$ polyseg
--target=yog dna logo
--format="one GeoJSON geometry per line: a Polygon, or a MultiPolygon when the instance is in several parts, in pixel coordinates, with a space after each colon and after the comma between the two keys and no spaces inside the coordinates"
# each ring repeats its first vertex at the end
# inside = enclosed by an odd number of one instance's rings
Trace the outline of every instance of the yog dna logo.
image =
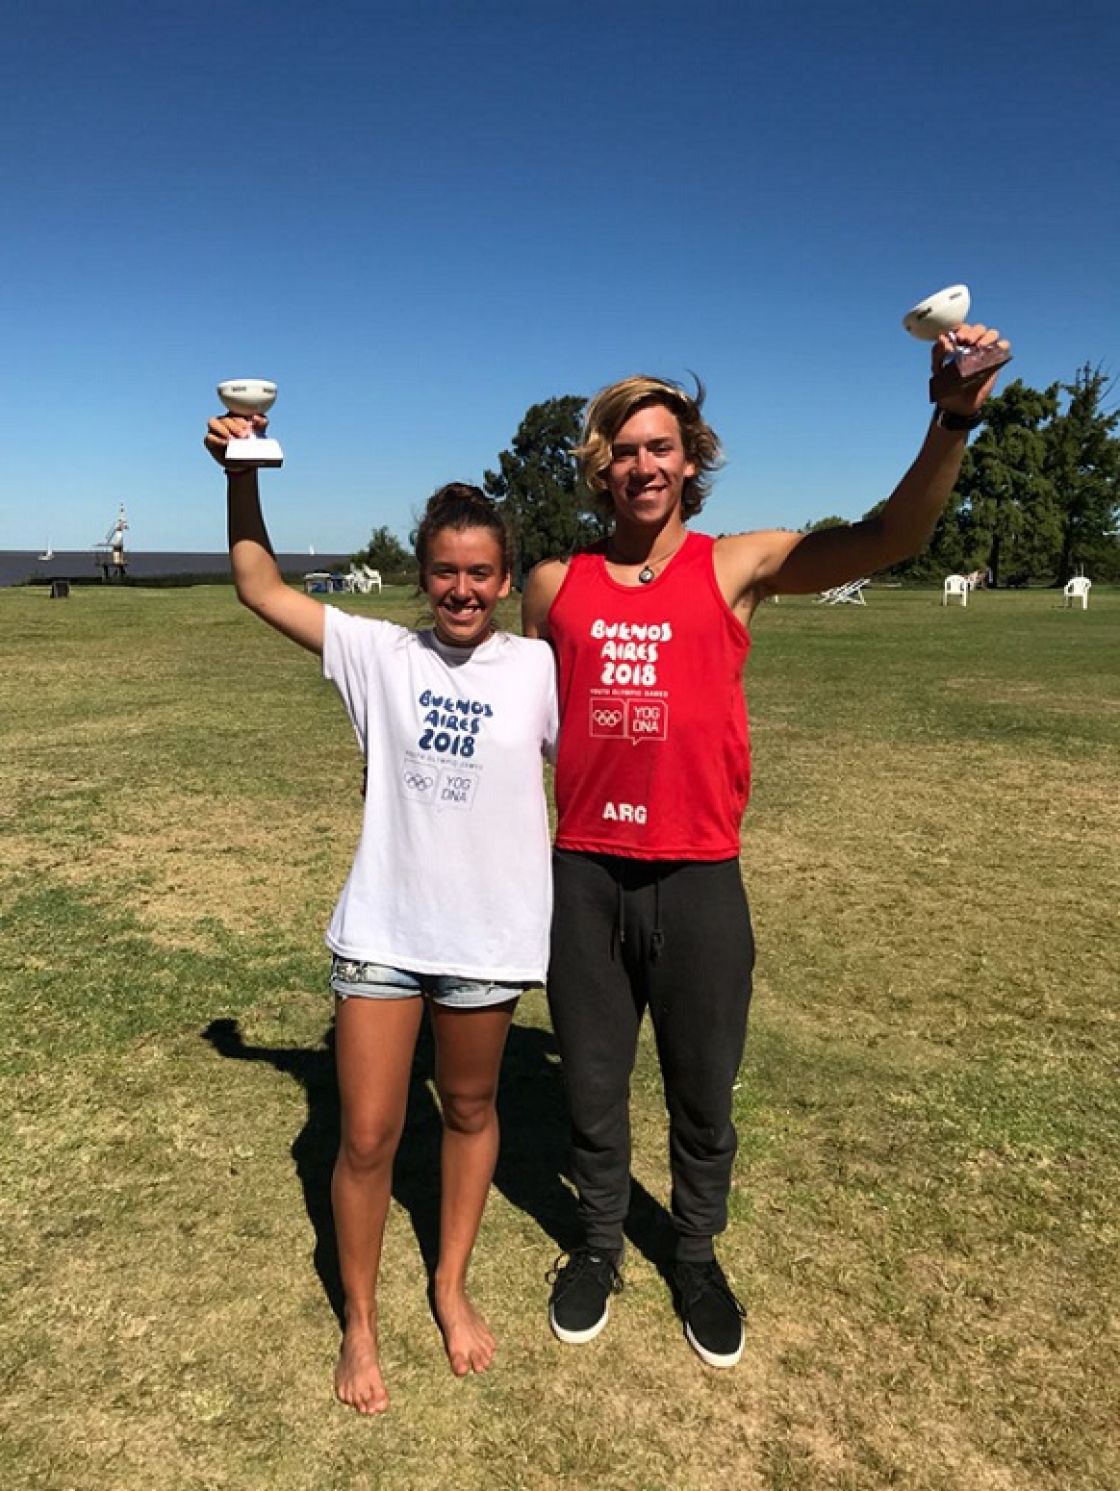
{"type": "Polygon", "coordinates": [[[589,732],[592,737],[628,740],[635,744],[645,741],[668,739],[668,701],[660,699],[643,700],[613,696],[597,696],[589,700],[589,732]]]}

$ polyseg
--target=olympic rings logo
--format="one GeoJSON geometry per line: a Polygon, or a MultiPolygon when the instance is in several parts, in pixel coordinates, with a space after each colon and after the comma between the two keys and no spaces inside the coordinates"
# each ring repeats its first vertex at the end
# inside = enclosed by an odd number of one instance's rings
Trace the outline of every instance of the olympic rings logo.
{"type": "Polygon", "coordinates": [[[408,772],[403,776],[404,783],[410,790],[419,791],[426,791],[434,784],[434,777],[415,772],[408,772]]]}
{"type": "Polygon", "coordinates": [[[623,716],[621,711],[605,710],[593,710],[592,715],[593,722],[597,725],[607,727],[614,727],[621,723],[623,716]]]}

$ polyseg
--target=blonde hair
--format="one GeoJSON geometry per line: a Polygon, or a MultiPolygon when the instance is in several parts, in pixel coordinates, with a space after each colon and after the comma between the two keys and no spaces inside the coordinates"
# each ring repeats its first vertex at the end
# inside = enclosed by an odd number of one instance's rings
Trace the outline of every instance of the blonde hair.
{"type": "Polygon", "coordinates": [[[597,505],[608,514],[613,507],[607,491],[606,474],[612,459],[612,444],[620,428],[641,408],[661,404],[677,418],[686,459],[696,467],[695,474],[685,480],[680,513],[687,519],[700,511],[708,495],[715,470],[722,463],[722,449],[717,435],[700,415],[706,391],[698,378],[695,395],[691,395],[679,384],[647,375],[634,375],[602,389],[589,403],[584,419],[582,443],[573,449],[581,476],[597,505]]]}

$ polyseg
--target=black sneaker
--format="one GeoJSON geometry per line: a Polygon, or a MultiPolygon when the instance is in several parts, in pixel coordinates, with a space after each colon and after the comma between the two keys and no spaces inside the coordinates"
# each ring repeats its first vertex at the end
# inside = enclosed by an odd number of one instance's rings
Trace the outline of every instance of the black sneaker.
{"type": "Polygon", "coordinates": [[[581,1247],[567,1256],[568,1261],[561,1267],[562,1253],[548,1275],[552,1285],[549,1313],[551,1329],[560,1340],[569,1344],[583,1344],[592,1340],[601,1332],[608,1320],[610,1295],[622,1291],[622,1282],[613,1256],[606,1252],[581,1247]]]}
{"type": "Polygon", "coordinates": [[[678,1261],[673,1269],[678,1308],[684,1322],[686,1338],[703,1361],[712,1367],[727,1368],[737,1365],[743,1353],[745,1308],[731,1290],[718,1262],[713,1259],[702,1263],[678,1261]]]}

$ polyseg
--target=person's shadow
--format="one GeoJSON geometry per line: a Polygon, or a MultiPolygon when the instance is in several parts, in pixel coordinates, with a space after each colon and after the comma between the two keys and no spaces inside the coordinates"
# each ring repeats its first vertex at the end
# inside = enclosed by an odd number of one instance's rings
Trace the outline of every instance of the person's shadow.
{"type": "MultiPolygon", "coordinates": [[[[561,1071],[552,1033],[513,1023],[504,1055],[498,1103],[503,1138],[494,1183],[508,1201],[533,1219],[563,1252],[579,1244],[580,1234],[573,1194],[566,1183],[568,1124],[561,1071]]],[[[341,1326],[343,1319],[343,1298],[330,1196],[331,1175],[339,1141],[339,1103],[335,1071],[333,1021],[318,1048],[246,1045],[236,1020],[225,1018],[212,1021],[201,1034],[222,1057],[267,1064],[301,1082],[307,1099],[306,1121],[290,1147],[315,1239],[314,1266],[341,1326]]],[[[441,1120],[432,1087],[434,1053],[429,1022],[425,1018],[417,1044],[411,1075],[405,1126],[393,1171],[393,1197],[408,1213],[428,1275],[432,1280],[438,1253],[441,1120]]],[[[675,1237],[667,1210],[632,1178],[630,1214],[626,1229],[630,1242],[668,1278],[675,1237]]]]}

